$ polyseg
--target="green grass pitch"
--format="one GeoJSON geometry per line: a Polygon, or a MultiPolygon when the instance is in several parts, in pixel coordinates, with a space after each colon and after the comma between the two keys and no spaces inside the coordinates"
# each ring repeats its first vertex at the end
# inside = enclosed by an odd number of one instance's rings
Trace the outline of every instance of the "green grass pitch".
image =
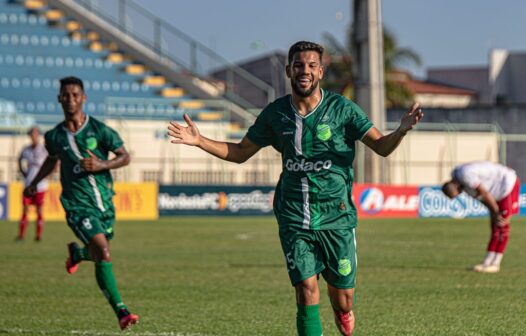
{"type": "MultiPolygon", "coordinates": [[[[224,335],[295,335],[295,313],[294,292],[289,282],[277,234],[277,226],[273,218],[181,217],[139,222],[118,222],[112,248],[114,267],[122,296],[132,311],[140,315],[141,321],[127,335],[172,335],[185,336],[224,335]]],[[[483,257],[489,232],[487,218],[465,220],[437,219],[361,220],[357,231],[359,259],[356,312],[357,322],[355,336],[422,335],[526,335],[526,219],[516,218],[512,224],[511,237],[500,274],[477,274],[466,270],[483,257]]],[[[0,221],[0,334],[13,335],[120,335],[117,321],[95,283],[93,264],[84,262],[75,276],[65,273],[66,243],[75,238],[64,222],[46,223],[43,242],[33,242],[34,223],[29,227],[27,240],[18,244],[14,240],[18,224],[0,221]]],[[[321,315],[325,336],[337,335],[325,290],[322,286],[321,315]]]]}

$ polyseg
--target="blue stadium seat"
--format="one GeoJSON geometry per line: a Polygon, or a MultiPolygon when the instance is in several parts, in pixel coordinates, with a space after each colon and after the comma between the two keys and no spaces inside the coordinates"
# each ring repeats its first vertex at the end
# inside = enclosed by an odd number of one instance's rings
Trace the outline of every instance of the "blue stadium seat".
{"type": "MultiPolygon", "coordinates": [[[[185,103],[193,99],[182,91],[170,98],[163,98],[162,88],[172,88],[170,83],[158,85],[142,85],[143,78],[153,74],[147,71],[136,75],[127,73],[124,68],[133,61],[127,59],[117,62],[111,62],[106,60],[111,50],[104,48],[96,52],[89,48],[91,41],[85,38],[89,33],[79,30],[82,39],[74,38],[72,33],[66,29],[68,19],[64,18],[54,24],[50,24],[44,14],[45,9],[40,10],[29,10],[23,7],[23,1],[0,0],[0,98],[12,102],[19,113],[24,113],[41,123],[48,123],[55,118],[49,115],[61,118],[62,114],[57,98],[59,84],[58,79],[67,76],[77,76],[84,81],[88,100],[84,108],[87,113],[99,117],[111,117],[161,119],[181,119],[184,112],[196,118],[200,115],[204,118],[212,118],[216,116],[208,113],[215,112],[207,107],[185,103]]],[[[0,125],[10,119],[0,115],[0,125]]],[[[100,41],[99,47],[104,45],[104,41],[100,41]]]]}

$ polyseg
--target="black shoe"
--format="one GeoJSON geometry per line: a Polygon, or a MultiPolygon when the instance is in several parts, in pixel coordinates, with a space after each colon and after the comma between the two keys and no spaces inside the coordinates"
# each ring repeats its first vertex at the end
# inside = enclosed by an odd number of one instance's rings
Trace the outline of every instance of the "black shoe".
{"type": "Polygon", "coordinates": [[[76,262],[73,262],[73,257],[74,253],[79,247],[77,243],[73,242],[72,242],[67,245],[69,257],[67,259],[65,264],[66,270],[69,274],[74,274],[77,270],[80,263],[80,261],[76,262]]]}

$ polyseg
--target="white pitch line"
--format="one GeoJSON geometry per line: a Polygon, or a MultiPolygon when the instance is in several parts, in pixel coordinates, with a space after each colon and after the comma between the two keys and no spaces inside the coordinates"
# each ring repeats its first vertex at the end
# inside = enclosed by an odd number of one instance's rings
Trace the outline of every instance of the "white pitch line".
{"type": "MultiPolygon", "coordinates": [[[[53,330],[49,331],[35,330],[16,328],[10,329],[6,329],[0,328],[0,334],[23,334],[46,335],[56,335],[60,334],[65,335],[65,334],[78,335],[94,335],[98,336],[113,335],[123,335],[123,332],[111,332],[71,330],[68,331],[64,330],[53,330]]],[[[171,332],[145,332],[143,331],[135,333],[133,330],[130,330],[125,333],[131,335],[138,334],[136,335],[153,336],[210,336],[210,335],[199,333],[171,332]]]]}

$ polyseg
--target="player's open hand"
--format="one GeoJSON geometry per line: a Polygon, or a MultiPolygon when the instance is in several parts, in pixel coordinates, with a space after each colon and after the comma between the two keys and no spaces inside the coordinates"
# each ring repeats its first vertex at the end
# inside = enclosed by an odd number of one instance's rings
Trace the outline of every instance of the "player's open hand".
{"type": "Polygon", "coordinates": [[[421,120],[424,114],[423,113],[418,103],[414,103],[406,114],[403,115],[400,123],[399,130],[402,134],[406,134],[408,131],[412,130],[415,125],[421,120]]]}
{"type": "Polygon", "coordinates": [[[88,157],[86,158],[81,159],[80,165],[82,169],[83,170],[89,172],[96,172],[107,169],[104,163],[105,162],[101,160],[94,154],[89,150],[87,150],[88,157]]]}
{"type": "Polygon", "coordinates": [[[184,119],[188,126],[184,126],[174,121],[171,121],[168,127],[168,135],[172,138],[171,143],[192,145],[193,146],[198,146],[201,138],[200,133],[197,127],[190,118],[187,114],[184,114],[184,119]]]}
{"type": "Polygon", "coordinates": [[[492,212],[490,215],[491,220],[491,224],[494,226],[501,227],[505,226],[507,223],[506,219],[502,216],[499,212],[495,213],[492,212]]]}

